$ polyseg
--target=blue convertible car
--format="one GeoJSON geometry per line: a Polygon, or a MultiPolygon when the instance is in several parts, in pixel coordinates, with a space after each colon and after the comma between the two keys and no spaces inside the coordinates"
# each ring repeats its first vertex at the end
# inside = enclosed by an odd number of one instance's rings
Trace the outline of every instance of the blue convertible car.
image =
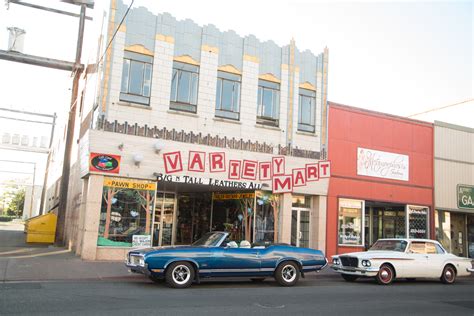
{"type": "Polygon", "coordinates": [[[132,272],[145,274],[152,280],[156,282],[164,279],[170,287],[179,288],[189,287],[195,281],[199,282],[200,278],[217,277],[247,277],[255,281],[262,281],[267,277],[274,277],[281,286],[293,286],[298,282],[300,275],[304,277],[304,273],[321,270],[328,263],[322,251],[306,248],[302,248],[286,245],[251,246],[249,242],[243,240],[238,247],[236,242],[228,240],[228,232],[209,232],[190,246],[185,246],[143,249],[130,251],[127,256],[126,265],[132,272]]]}

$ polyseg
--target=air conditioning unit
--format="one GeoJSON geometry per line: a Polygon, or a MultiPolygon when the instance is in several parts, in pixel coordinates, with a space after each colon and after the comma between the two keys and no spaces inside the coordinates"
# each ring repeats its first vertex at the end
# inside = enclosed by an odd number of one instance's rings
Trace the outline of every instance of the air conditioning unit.
{"type": "Polygon", "coordinates": [[[2,136],[2,144],[10,144],[11,140],[11,135],[8,133],[4,133],[2,136]]]}
{"type": "Polygon", "coordinates": [[[8,51],[13,51],[21,53],[23,53],[24,45],[24,40],[26,32],[22,29],[15,27],[8,27],[7,29],[9,32],[9,36],[8,51]]]}
{"type": "Polygon", "coordinates": [[[20,143],[20,136],[19,134],[14,134],[12,137],[12,141],[10,142],[14,145],[19,145],[20,143]]]}
{"type": "Polygon", "coordinates": [[[24,146],[28,146],[29,144],[29,137],[26,135],[22,135],[21,140],[21,145],[24,146]]]}
{"type": "Polygon", "coordinates": [[[44,136],[41,136],[40,141],[40,147],[43,148],[47,148],[47,145],[48,137],[44,136]]]}

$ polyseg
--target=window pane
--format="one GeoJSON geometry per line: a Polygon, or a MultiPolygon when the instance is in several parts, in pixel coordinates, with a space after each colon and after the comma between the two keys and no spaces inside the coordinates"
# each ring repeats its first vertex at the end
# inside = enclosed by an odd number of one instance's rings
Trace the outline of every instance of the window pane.
{"type": "Polygon", "coordinates": [[[132,60],[131,63],[130,72],[130,76],[129,93],[140,95],[142,95],[144,75],[143,77],[144,71],[144,64],[140,62],[137,62],[132,60]]]}
{"type": "Polygon", "coordinates": [[[150,64],[145,64],[144,84],[143,89],[143,96],[149,97],[150,96],[151,84],[152,69],[152,65],[150,64]]]}
{"type": "Polygon", "coordinates": [[[339,199],[339,206],[339,244],[344,245],[362,245],[362,230],[363,226],[362,209],[362,201],[339,199]]]}
{"type": "Polygon", "coordinates": [[[222,82],[223,80],[218,78],[217,81],[216,98],[216,109],[221,109],[221,98],[222,82]]]}
{"type": "Polygon", "coordinates": [[[239,112],[240,106],[240,83],[238,82],[234,82],[233,86],[234,92],[233,107],[233,111],[235,112],[239,112]]]}
{"type": "Polygon", "coordinates": [[[273,95],[272,90],[270,89],[263,89],[263,116],[271,118],[272,117],[273,95]]]}
{"type": "Polygon", "coordinates": [[[277,119],[279,118],[279,101],[280,103],[279,96],[280,92],[275,90],[273,94],[274,99],[273,104],[273,114],[272,118],[277,119]]]}
{"type": "Polygon", "coordinates": [[[128,92],[129,73],[130,64],[130,60],[126,59],[124,59],[123,62],[122,81],[121,88],[121,92],[128,92]]]}
{"type": "Polygon", "coordinates": [[[193,75],[192,73],[191,90],[190,103],[195,105],[197,104],[198,92],[198,74],[194,73],[193,75]]]}
{"type": "Polygon", "coordinates": [[[177,82],[178,70],[174,69],[173,70],[172,80],[171,89],[171,101],[176,101],[177,86],[177,82]]]}
{"type": "Polygon", "coordinates": [[[222,82],[223,87],[222,90],[221,104],[221,108],[224,110],[232,111],[233,109],[233,101],[234,85],[232,81],[224,80],[222,82]]]}
{"type": "Polygon", "coordinates": [[[191,75],[189,72],[183,71],[179,71],[178,80],[178,95],[177,100],[178,102],[189,103],[190,101],[190,79],[191,75]]]}
{"type": "Polygon", "coordinates": [[[258,87],[258,98],[257,100],[258,104],[257,113],[258,116],[262,116],[262,107],[263,109],[262,102],[262,93],[263,89],[262,87],[258,87]]]}

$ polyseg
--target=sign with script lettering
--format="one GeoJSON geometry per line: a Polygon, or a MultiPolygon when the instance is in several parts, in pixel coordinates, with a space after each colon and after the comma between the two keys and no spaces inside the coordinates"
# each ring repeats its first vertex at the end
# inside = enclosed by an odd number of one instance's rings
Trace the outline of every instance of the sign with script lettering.
{"type": "Polygon", "coordinates": [[[357,173],[358,175],[406,181],[409,181],[409,157],[406,155],[386,152],[363,148],[359,147],[357,151],[357,173]]]}

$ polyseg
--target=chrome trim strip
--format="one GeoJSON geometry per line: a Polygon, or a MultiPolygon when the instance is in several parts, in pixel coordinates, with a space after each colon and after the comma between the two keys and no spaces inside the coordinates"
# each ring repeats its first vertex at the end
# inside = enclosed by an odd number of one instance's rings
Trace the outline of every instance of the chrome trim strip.
{"type": "Polygon", "coordinates": [[[466,268],[467,272],[469,272],[474,273],[474,268],[466,268]]]}

